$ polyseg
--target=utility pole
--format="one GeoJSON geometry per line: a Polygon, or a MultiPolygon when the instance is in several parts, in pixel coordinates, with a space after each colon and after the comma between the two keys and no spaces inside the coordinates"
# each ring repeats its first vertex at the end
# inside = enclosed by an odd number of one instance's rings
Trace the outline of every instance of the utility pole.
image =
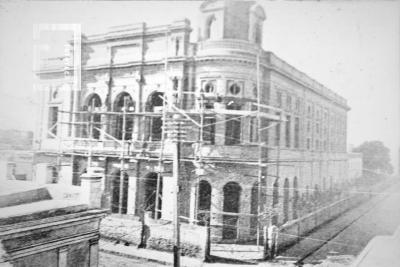
{"type": "Polygon", "coordinates": [[[174,260],[174,267],[180,267],[180,237],[179,206],[180,203],[179,198],[179,179],[180,175],[179,171],[180,153],[180,148],[181,140],[185,137],[185,133],[183,127],[183,120],[180,114],[174,114],[169,120],[167,126],[169,138],[173,143],[172,151],[173,155],[173,177],[172,181],[174,190],[174,195],[173,208],[174,206],[173,223],[174,230],[173,232],[174,244],[173,248],[174,260]]]}

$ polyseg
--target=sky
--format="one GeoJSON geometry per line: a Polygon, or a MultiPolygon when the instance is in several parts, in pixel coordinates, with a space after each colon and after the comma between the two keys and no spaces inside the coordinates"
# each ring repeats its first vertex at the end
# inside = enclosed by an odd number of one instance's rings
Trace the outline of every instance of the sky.
{"type": "MultiPolygon", "coordinates": [[[[289,63],[347,99],[351,110],[348,114],[348,143],[356,146],[367,140],[382,140],[391,150],[394,164],[398,162],[398,152],[400,145],[400,44],[400,1],[259,1],[265,10],[267,18],[264,24],[263,48],[274,53],[289,63]]],[[[0,1],[0,128],[10,129],[33,130],[35,104],[33,86],[33,25],[44,23],[81,23],[82,31],[87,34],[105,32],[109,26],[145,22],[151,25],[166,24],[185,17],[189,19],[193,28],[192,39],[196,39],[200,1],[60,1],[0,1]]]]}

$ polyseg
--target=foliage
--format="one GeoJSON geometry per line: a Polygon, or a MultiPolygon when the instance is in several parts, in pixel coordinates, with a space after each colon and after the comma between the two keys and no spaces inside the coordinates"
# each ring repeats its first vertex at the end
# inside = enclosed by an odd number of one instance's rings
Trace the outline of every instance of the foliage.
{"type": "Polygon", "coordinates": [[[384,146],[383,142],[379,141],[366,141],[359,146],[353,149],[353,153],[354,152],[362,153],[363,157],[363,168],[372,171],[378,172],[382,172],[388,174],[393,174],[393,168],[390,162],[390,156],[389,152],[390,152],[388,148],[384,146]]]}

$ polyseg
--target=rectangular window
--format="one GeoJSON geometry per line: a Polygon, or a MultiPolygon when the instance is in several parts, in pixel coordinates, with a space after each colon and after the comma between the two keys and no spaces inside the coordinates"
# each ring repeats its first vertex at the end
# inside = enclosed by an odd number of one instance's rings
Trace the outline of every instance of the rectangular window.
{"type": "Polygon", "coordinates": [[[286,99],[286,101],[287,109],[291,110],[292,106],[292,100],[291,96],[288,95],[286,99]]]}
{"type": "MultiPolygon", "coordinates": [[[[226,120],[225,139],[225,145],[236,145],[241,143],[241,117],[237,115],[228,115],[230,116],[226,116],[226,120]]],[[[238,105],[229,105],[228,104],[227,109],[232,110],[240,110],[240,106],[238,105]]]]}
{"type": "Polygon", "coordinates": [[[203,141],[207,144],[211,144],[211,145],[215,144],[215,125],[216,119],[213,117],[207,117],[205,118],[204,119],[204,123],[205,127],[203,129],[203,141]]]}
{"type": "Polygon", "coordinates": [[[250,121],[250,142],[258,142],[258,119],[256,118],[251,118],[250,121]]]}
{"type": "MultiPolygon", "coordinates": [[[[281,123],[278,123],[275,127],[275,146],[279,146],[280,144],[281,127],[281,123]]],[[[277,116],[280,116],[280,113],[276,113],[277,116]]]]}
{"type": "Polygon", "coordinates": [[[277,105],[278,107],[282,107],[282,93],[281,92],[277,92],[277,105]]]}
{"type": "Polygon", "coordinates": [[[311,149],[310,145],[311,147],[311,142],[310,138],[307,138],[307,150],[310,150],[311,149]]]}
{"type": "Polygon", "coordinates": [[[300,99],[296,99],[295,108],[295,109],[298,113],[300,110],[300,99]]]}
{"type": "Polygon", "coordinates": [[[290,121],[291,119],[289,115],[287,117],[286,115],[286,120],[287,120],[285,125],[286,125],[285,133],[286,147],[289,148],[291,147],[291,121],[290,121]]]}
{"type": "Polygon", "coordinates": [[[58,107],[51,107],[49,108],[48,121],[48,129],[50,133],[48,135],[49,138],[54,138],[54,135],[57,135],[57,131],[58,115],[58,107]]]}
{"type": "Polygon", "coordinates": [[[294,135],[295,133],[294,140],[294,146],[295,148],[299,148],[300,138],[299,134],[299,130],[300,126],[299,119],[297,116],[295,119],[294,131],[295,131],[294,135]]]}

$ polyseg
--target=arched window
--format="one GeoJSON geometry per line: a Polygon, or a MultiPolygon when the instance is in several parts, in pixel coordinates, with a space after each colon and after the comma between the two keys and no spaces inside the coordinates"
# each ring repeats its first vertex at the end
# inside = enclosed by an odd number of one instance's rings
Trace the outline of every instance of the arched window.
{"type": "MultiPolygon", "coordinates": [[[[233,213],[239,213],[240,201],[241,187],[235,182],[228,182],[223,188],[224,195],[223,210],[224,212],[233,213]]],[[[224,214],[223,217],[223,239],[237,239],[237,224],[239,216],[238,215],[224,214]]]]}
{"type": "Polygon", "coordinates": [[[199,184],[198,206],[198,210],[197,219],[198,220],[200,225],[204,225],[206,221],[210,222],[210,217],[211,199],[211,195],[212,189],[210,183],[204,180],[201,180],[199,184]]]}
{"type": "Polygon", "coordinates": [[[124,127],[124,119],[122,111],[131,112],[135,111],[135,104],[133,100],[130,95],[126,92],[121,92],[116,98],[113,106],[113,110],[122,113],[115,116],[115,132],[114,134],[116,138],[122,140],[124,129],[125,131],[124,140],[132,140],[133,124],[133,116],[129,115],[125,115],[125,130],[124,127]]]}
{"type": "MultiPolygon", "coordinates": [[[[83,136],[91,138],[98,139],[100,138],[101,120],[101,114],[97,113],[90,113],[89,116],[85,116],[85,118],[81,121],[86,121],[93,122],[93,125],[88,125],[90,126],[85,125],[84,133],[83,136]]],[[[102,104],[101,98],[98,94],[94,93],[88,97],[86,101],[86,106],[85,104],[84,109],[91,112],[95,112],[99,110],[101,108],[102,104]]]]}
{"type": "Polygon", "coordinates": [[[205,26],[205,34],[204,38],[205,40],[210,39],[215,39],[217,34],[216,23],[216,19],[214,15],[212,15],[207,18],[205,26]]]}
{"type": "Polygon", "coordinates": [[[153,92],[149,97],[147,102],[146,105],[146,110],[150,112],[155,112],[159,113],[159,116],[154,116],[150,118],[148,118],[149,128],[149,136],[148,136],[151,141],[157,141],[161,140],[162,134],[162,124],[163,126],[161,110],[164,105],[164,99],[163,101],[164,93],[160,92],[153,92]]]}

